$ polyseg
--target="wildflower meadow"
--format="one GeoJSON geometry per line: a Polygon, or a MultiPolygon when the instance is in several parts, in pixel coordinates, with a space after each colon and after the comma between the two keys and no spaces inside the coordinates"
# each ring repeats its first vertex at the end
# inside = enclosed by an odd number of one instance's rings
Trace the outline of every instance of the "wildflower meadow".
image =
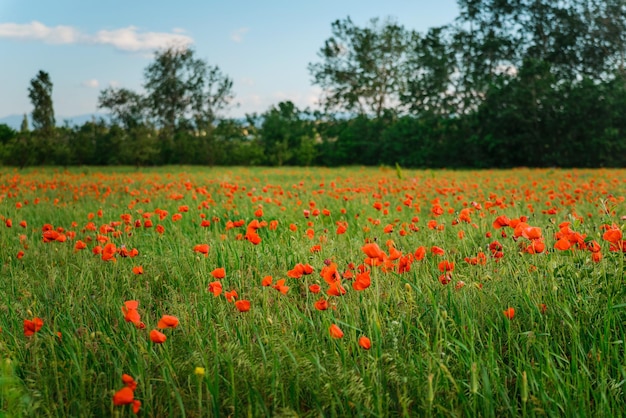
{"type": "Polygon", "coordinates": [[[460,171],[377,168],[229,168],[165,167],[142,170],[119,168],[0,169],[0,416],[120,416],[196,417],[207,416],[621,416],[626,408],[626,282],[625,277],[626,169],[532,169],[460,171]]]}

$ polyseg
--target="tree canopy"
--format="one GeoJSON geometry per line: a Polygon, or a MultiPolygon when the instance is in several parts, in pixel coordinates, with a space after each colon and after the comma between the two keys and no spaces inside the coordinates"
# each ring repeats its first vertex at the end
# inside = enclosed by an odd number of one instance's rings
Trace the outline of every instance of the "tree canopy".
{"type": "Polygon", "coordinates": [[[188,48],[169,48],[155,52],[153,61],[145,68],[142,93],[118,87],[102,90],[98,104],[111,115],[109,120],[94,120],[80,127],[55,128],[51,77],[41,70],[31,82],[29,93],[33,106],[33,132],[1,129],[0,160],[10,164],[211,164],[291,165],[398,164],[417,167],[626,166],[626,4],[621,0],[458,0],[460,13],[453,22],[421,32],[406,27],[391,18],[374,18],[360,25],[348,17],[331,22],[329,36],[318,49],[317,60],[308,64],[312,84],[321,88],[320,109],[302,109],[288,100],[270,106],[266,111],[237,119],[227,117],[234,100],[233,80],[188,48]]]}

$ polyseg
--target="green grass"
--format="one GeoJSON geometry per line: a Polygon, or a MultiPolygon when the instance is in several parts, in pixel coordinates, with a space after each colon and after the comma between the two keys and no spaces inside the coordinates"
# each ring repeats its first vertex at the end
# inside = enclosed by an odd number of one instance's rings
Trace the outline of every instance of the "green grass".
{"type": "Polygon", "coordinates": [[[0,412],[7,416],[133,416],[130,406],[113,406],[112,395],[124,386],[120,377],[126,372],[138,382],[134,397],[142,402],[143,416],[621,416],[626,408],[624,385],[626,381],[626,291],[624,255],[602,240],[601,224],[615,224],[624,230],[626,172],[622,170],[527,170],[464,172],[403,170],[401,180],[394,169],[206,169],[187,167],[148,170],[140,173],[131,169],[0,171],[0,215],[13,221],[12,228],[0,226],[0,412]],[[377,241],[385,252],[388,238],[406,255],[421,247],[441,246],[447,252],[442,258],[429,253],[404,274],[372,267],[372,285],[364,291],[353,291],[350,281],[344,280],[345,296],[328,298],[333,308],[318,312],[313,305],[328,288],[319,273],[327,261],[336,262],[342,273],[349,263],[363,264],[365,239],[377,241]],[[139,249],[139,256],[107,263],[91,253],[97,233],[82,229],[101,208],[104,216],[92,218],[97,228],[130,213],[134,222],[116,227],[122,236],[107,235],[116,245],[139,249]],[[526,214],[530,225],[541,227],[548,251],[537,255],[523,254],[509,227],[505,238],[491,224],[502,213],[513,219],[526,214]],[[593,263],[587,250],[553,250],[558,223],[572,220],[572,229],[601,243],[603,260],[593,263]],[[261,203],[266,221],[279,220],[277,231],[260,228],[261,244],[235,239],[246,227],[225,230],[227,220],[250,222],[261,203]],[[234,305],[207,292],[212,269],[225,267],[224,291],[233,289],[253,306],[249,312],[238,312],[234,305]],[[149,334],[163,314],[177,315],[181,326],[163,331],[169,339],[161,345],[150,342],[149,334]],[[485,266],[464,263],[496,239],[504,246],[504,256],[498,263],[490,256],[485,266]],[[41,228],[46,222],[76,233],[74,241],[43,243],[41,228]],[[161,236],[152,228],[135,228],[134,221],[158,208],[169,211],[167,219],[150,218],[166,228],[161,236]],[[125,322],[121,309],[125,300],[138,300],[144,330],[125,322]],[[454,222],[463,203],[479,202],[484,208],[471,214],[475,225],[454,222]],[[451,284],[440,284],[438,262],[445,259],[456,262],[451,284]],[[311,263],[316,272],[299,280],[286,277],[296,263],[311,263]],[[265,275],[287,279],[287,295],[260,284],[265,275]],[[23,334],[23,320],[42,317],[43,329],[28,338],[23,334]],[[305,218],[310,201],[332,215],[305,218]],[[342,339],[331,339],[327,328],[335,323],[345,332],[342,339]],[[447,212],[437,218],[429,211],[436,197],[447,212]],[[193,246],[204,242],[211,246],[208,257],[193,252],[193,246]],[[417,215],[419,231],[398,234],[417,215]],[[75,240],[91,237],[87,250],[74,251],[75,240]],[[182,204],[190,207],[179,222],[170,219],[182,204]],[[507,207],[487,209],[485,202],[503,198],[507,207]],[[339,219],[349,222],[347,234],[334,234],[339,219]],[[554,215],[541,213],[549,199],[560,210],[554,215]],[[390,202],[388,215],[373,208],[375,201],[390,202]],[[372,340],[371,350],[361,349],[357,340],[364,335],[372,340]],[[431,218],[446,226],[442,231],[426,227],[431,218]],[[307,288],[314,283],[322,285],[323,292],[315,296],[307,288]],[[307,221],[313,222],[314,240],[306,238],[307,221]],[[213,222],[209,228],[200,227],[201,213],[213,222]],[[509,321],[502,312],[514,306],[516,315],[509,321]],[[136,264],[145,268],[141,277],[131,273],[136,264]],[[396,225],[392,234],[382,233],[388,223],[396,225]],[[402,205],[408,193],[415,207],[402,205]],[[321,244],[321,252],[310,253],[312,245],[321,244]],[[205,369],[203,377],[193,373],[198,366],[205,369]],[[455,290],[459,279],[466,285],[455,290]]]}

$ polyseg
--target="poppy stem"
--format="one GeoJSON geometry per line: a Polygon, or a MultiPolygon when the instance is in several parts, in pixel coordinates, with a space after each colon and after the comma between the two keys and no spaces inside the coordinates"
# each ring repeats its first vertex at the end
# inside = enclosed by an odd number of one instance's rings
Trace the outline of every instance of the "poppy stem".
{"type": "Polygon", "coordinates": [[[203,416],[202,411],[202,397],[203,399],[202,392],[202,387],[203,379],[199,377],[198,382],[197,394],[198,396],[198,406],[199,416],[203,416]]]}

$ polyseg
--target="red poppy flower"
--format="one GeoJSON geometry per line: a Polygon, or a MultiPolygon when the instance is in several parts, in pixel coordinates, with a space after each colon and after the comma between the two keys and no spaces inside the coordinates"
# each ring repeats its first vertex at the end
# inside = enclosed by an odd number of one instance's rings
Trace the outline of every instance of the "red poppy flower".
{"type": "Polygon", "coordinates": [[[140,318],[140,314],[138,312],[138,301],[134,300],[124,302],[123,308],[122,306],[122,311],[124,315],[126,322],[131,322],[138,328],[143,328],[145,325],[141,322],[140,318]]]}
{"type": "Polygon", "coordinates": [[[618,228],[612,228],[607,230],[606,230],[603,235],[603,239],[613,244],[618,244],[622,239],[622,235],[623,237],[622,231],[618,228]]]}
{"type": "Polygon", "coordinates": [[[343,222],[339,221],[335,224],[337,224],[337,228],[336,233],[338,235],[344,234],[347,230],[348,226],[347,222],[343,222]]]}
{"type": "Polygon", "coordinates": [[[366,244],[362,247],[362,251],[366,254],[368,258],[384,259],[385,258],[385,254],[376,243],[369,243],[367,244],[366,244]]]}
{"type": "Polygon", "coordinates": [[[40,318],[36,317],[31,320],[25,319],[23,324],[24,328],[24,335],[27,336],[31,336],[33,335],[41,329],[43,325],[43,320],[40,318]]]}
{"type": "Polygon", "coordinates": [[[359,342],[359,346],[366,350],[369,350],[371,347],[371,342],[369,338],[365,336],[361,336],[359,339],[358,344],[359,342]]]}
{"type": "Polygon", "coordinates": [[[590,252],[595,253],[600,252],[601,250],[601,248],[598,242],[594,240],[592,240],[586,244],[586,247],[590,252]]]}
{"type": "Polygon", "coordinates": [[[530,245],[528,247],[527,246],[525,251],[528,253],[534,254],[538,254],[542,253],[545,249],[545,244],[542,239],[537,239],[532,241],[530,245]]]}
{"type": "Polygon", "coordinates": [[[528,228],[524,228],[522,232],[522,236],[530,240],[533,240],[540,239],[542,235],[542,232],[540,228],[536,227],[526,227],[528,228]]]}
{"type": "Polygon", "coordinates": [[[247,300],[237,300],[235,303],[235,307],[237,308],[239,312],[246,312],[250,310],[250,302],[247,300]]]}
{"type": "Polygon", "coordinates": [[[113,402],[115,406],[125,405],[133,403],[134,398],[134,393],[132,389],[127,386],[125,386],[114,394],[113,398],[113,402]]]}
{"type": "Polygon", "coordinates": [[[279,279],[273,287],[275,289],[279,291],[280,293],[285,294],[288,292],[289,288],[289,287],[285,285],[285,279],[279,279]]]}
{"type": "Polygon", "coordinates": [[[209,292],[213,293],[215,297],[219,296],[222,292],[223,288],[221,282],[217,281],[216,281],[209,283],[208,288],[209,292]]]}
{"type": "Polygon", "coordinates": [[[133,377],[127,374],[123,374],[122,376],[122,380],[126,387],[128,387],[132,390],[134,391],[136,389],[137,385],[137,384],[133,377]]]}
{"type": "Polygon", "coordinates": [[[345,289],[338,280],[330,285],[326,293],[331,296],[341,296],[345,294],[346,293],[346,289],[345,289]]]}
{"type": "Polygon", "coordinates": [[[317,284],[313,284],[309,286],[309,291],[312,293],[316,294],[320,292],[321,290],[321,286],[317,284]]]}
{"type": "Polygon", "coordinates": [[[304,265],[300,263],[299,263],[294,266],[294,268],[288,271],[287,272],[287,276],[293,278],[301,278],[304,273],[304,265]]]}
{"type": "Polygon", "coordinates": [[[142,404],[141,401],[137,400],[133,400],[132,406],[133,412],[133,413],[137,415],[139,412],[142,404]]]}
{"type": "Polygon", "coordinates": [[[254,230],[248,229],[244,237],[246,240],[255,245],[258,245],[262,240],[262,239],[254,230]]]}
{"type": "Polygon", "coordinates": [[[513,319],[513,318],[515,314],[515,309],[511,307],[509,307],[503,311],[504,316],[508,319],[510,320],[513,319]]]}
{"type": "Polygon", "coordinates": [[[323,311],[328,309],[328,303],[326,299],[322,298],[318,300],[317,300],[314,305],[317,310],[323,311]]]}
{"type": "Polygon", "coordinates": [[[561,238],[555,243],[554,248],[561,251],[564,251],[570,248],[571,246],[571,244],[569,240],[565,238],[561,238]]]}
{"type": "Polygon", "coordinates": [[[43,238],[44,242],[48,243],[49,242],[56,241],[60,234],[57,231],[53,230],[45,230],[43,233],[43,238]]]}
{"type": "Polygon", "coordinates": [[[105,246],[102,250],[101,257],[103,261],[116,261],[115,257],[117,253],[117,251],[116,247],[114,243],[109,243],[105,245],[105,246]]]}
{"type": "Polygon", "coordinates": [[[329,332],[332,338],[339,339],[341,339],[342,338],[344,334],[343,332],[337,325],[333,324],[329,326],[329,332]]]}
{"type": "Polygon", "coordinates": [[[443,248],[436,246],[432,246],[431,249],[431,253],[435,255],[441,256],[445,254],[445,250],[443,248]]]}
{"type": "Polygon", "coordinates": [[[161,329],[172,328],[176,328],[179,324],[179,319],[175,316],[167,315],[163,315],[159,321],[157,325],[157,327],[161,329]]]}
{"type": "Polygon", "coordinates": [[[602,257],[603,257],[601,252],[593,252],[591,257],[593,262],[595,263],[599,263],[602,259],[602,257]]]}
{"type": "Polygon", "coordinates": [[[452,280],[452,276],[451,272],[447,272],[441,275],[440,275],[438,279],[439,281],[442,285],[446,285],[450,283],[452,280]]]}
{"type": "Polygon", "coordinates": [[[446,260],[443,261],[442,261],[438,264],[438,268],[441,272],[446,273],[444,272],[449,272],[453,271],[455,267],[454,263],[446,260]]]}
{"type": "Polygon", "coordinates": [[[194,246],[193,251],[196,252],[200,253],[205,255],[205,257],[209,255],[208,254],[210,248],[208,244],[198,244],[194,246]]]}
{"type": "Polygon", "coordinates": [[[424,258],[426,254],[426,248],[423,246],[419,246],[421,247],[417,248],[414,254],[415,260],[419,261],[423,259],[425,259],[424,258]]]}
{"type": "Polygon", "coordinates": [[[365,272],[357,274],[355,279],[353,283],[352,284],[354,290],[361,291],[366,289],[370,286],[371,282],[370,273],[369,271],[365,271],[365,272]]]}
{"type": "Polygon", "coordinates": [[[494,220],[493,225],[493,226],[495,229],[499,229],[505,226],[508,226],[510,222],[510,219],[507,217],[503,215],[501,215],[494,220]]]}
{"type": "Polygon", "coordinates": [[[221,267],[213,270],[211,273],[212,276],[217,279],[221,279],[225,278],[226,275],[225,270],[223,267],[221,267]]]}
{"type": "Polygon", "coordinates": [[[167,338],[166,335],[155,329],[149,332],[151,333],[149,335],[152,342],[155,343],[160,344],[165,342],[167,338]]]}
{"type": "Polygon", "coordinates": [[[232,302],[236,300],[238,297],[236,290],[230,290],[232,291],[227,291],[225,292],[225,296],[228,302],[232,302]]]}

